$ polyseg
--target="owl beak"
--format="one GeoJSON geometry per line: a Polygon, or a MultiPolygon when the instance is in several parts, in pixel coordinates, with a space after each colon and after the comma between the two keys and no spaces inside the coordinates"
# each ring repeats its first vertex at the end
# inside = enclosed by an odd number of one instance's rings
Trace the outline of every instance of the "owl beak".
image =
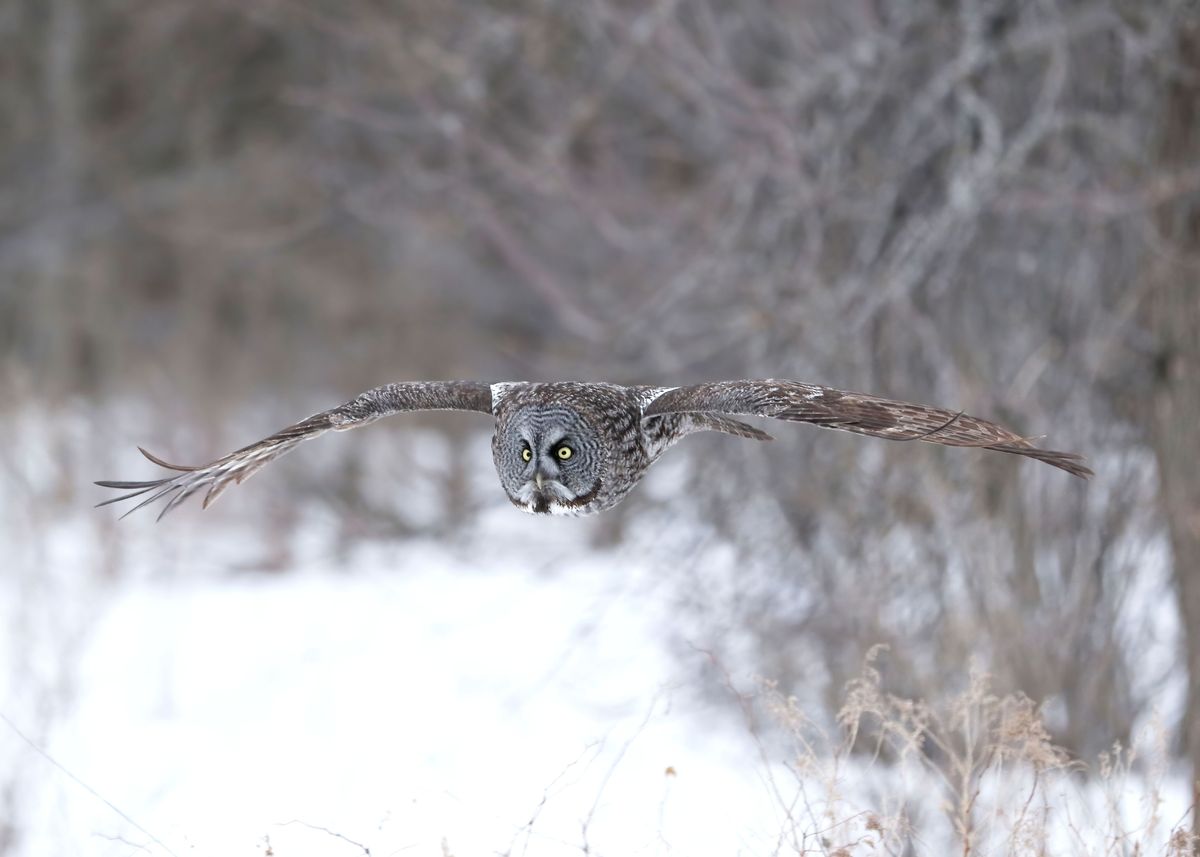
{"type": "Polygon", "coordinates": [[[541,471],[537,470],[534,477],[535,482],[536,486],[539,491],[543,488],[544,477],[541,471]]]}

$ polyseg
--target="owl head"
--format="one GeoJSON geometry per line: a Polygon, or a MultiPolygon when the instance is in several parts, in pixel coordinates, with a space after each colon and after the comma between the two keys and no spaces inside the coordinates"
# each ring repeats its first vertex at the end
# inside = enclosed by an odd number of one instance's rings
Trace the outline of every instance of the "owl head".
{"type": "Polygon", "coordinates": [[[570,406],[531,404],[516,410],[498,422],[493,439],[493,457],[502,486],[513,504],[524,511],[536,514],[574,515],[585,514],[602,491],[608,461],[602,442],[595,428],[570,406]]]}

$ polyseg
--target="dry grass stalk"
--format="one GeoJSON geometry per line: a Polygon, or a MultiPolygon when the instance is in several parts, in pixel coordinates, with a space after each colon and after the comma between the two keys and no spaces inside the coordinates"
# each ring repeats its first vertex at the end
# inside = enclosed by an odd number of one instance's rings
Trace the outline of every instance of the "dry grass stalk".
{"type": "Polygon", "coordinates": [[[1169,759],[1164,728],[1156,722],[1149,727],[1147,759],[1120,745],[1101,755],[1093,767],[1073,759],[1052,741],[1038,703],[1021,693],[997,695],[986,672],[973,666],[963,691],[938,704],[886,692],[876,661],[882,647],[870,651],[860,676],[849,683],[834,732],[809,717],[795,698],[783,696],[772,682],[764,682],[763,701],[768,712],[790,737],[793,751],[788,766],[797,781],[794,805],[804,811],[788,813],[793,829],[779,839],[791,843],[795,853],[847,857],[859,854],[906,855],[955,853],[970,855],[1165,855],[1175,857],[1193,853],[1196,843],[1187,829],[1188,813],[1178,818],[1164,818],[1169,759]]]}

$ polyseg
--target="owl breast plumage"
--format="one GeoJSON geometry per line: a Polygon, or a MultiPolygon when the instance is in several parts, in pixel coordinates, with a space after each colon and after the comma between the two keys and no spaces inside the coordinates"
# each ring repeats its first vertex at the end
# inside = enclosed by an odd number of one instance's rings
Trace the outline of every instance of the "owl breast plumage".
{"type": "Polygon", "coordinates": [[[393,414],[421,410],[458,410],[490,415],[494,422],[492,457],[504,492],[515,507],[534,514],[585,515],[614,507],[636,486],[650,466],[672,445],[693,432],[714,431],[757,440],[770,440],[770,435],[734,417],[751,416],[798,422],[888,439],[982,448],[1033,458],[1084,478],[1092,474],[1078,455],[1042,449],[1026,438],[992,422],[957,412],[795,381],[769,379],[718,382],[678,387],[629,386],[580,382],[509,382],[490,384],[471,381],[403,382],[370,389],[340,406],[319,413],[202,466],[173,465],[143,450],[143,456],[174,474],[161,479],[138,482],[100,480],[97,485],[128,491],[99,505],[150,494],[129,511],[163,500],[159,517],[202,490],[205,508],[230,485],[240,482],[302,442],[327,432],[357,428],[393,414]]]}

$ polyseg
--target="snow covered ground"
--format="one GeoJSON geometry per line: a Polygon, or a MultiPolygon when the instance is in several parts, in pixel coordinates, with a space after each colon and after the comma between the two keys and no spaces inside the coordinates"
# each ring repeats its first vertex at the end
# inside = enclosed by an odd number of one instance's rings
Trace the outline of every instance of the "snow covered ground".
{"type": "MultiPolygon", "coordinates": [[[[669,602],[652,569],[605,552],[585,552],[556,574],[522,559],[511,543],[468,564],[462,552],[422,541],[364,549],[349,570],[315,563],[297,572],[199,574],[180,581],[159,574],[119,584],[93,600],[96,616],[80,645],[70,700],[40,744],[68,775],[0,725],[0,754],[25,770],[17,854],[336,855],[340,854],[719,855],[794,853],[788,807],[798,796],[785,752],[767,759],[744,723],[703,709],[664,647],[661,628],[669,602]]],[[[939,854],[936,786],[882,768],[843,770],[840,788],[888,803],[889,789],[929,822],[923,841],[929,854],[939,854]],[[928,809],[910,803],[924,788],[928,809]]],[[[1182,794],[1160,807],[1144,806],[1144,788],[1133,778],[1112,790],[1138,829],[1151,814],[1169,826],[1183,815],[1182,794]]],[[[1103,841],[1107,797],[1062,782],[1059,797],[1074,805],[1075,824],[1103,841]]],[[[1013,805],[1010,797],[989,789],[980,805],[992,800],[1001,816],[1013,805]]],[[[868,834],[866,815],[846,827],[868,834]]],[[[809,838],[814,854],[828,850],[818,836],[809,838]]],[[[823,820],[807,818],[798,827],[819,830],[823,820]]],[[[18,700],[4,700],[3,712],[22,710],[18,700]]]]}
{"type": "MultiPolygon", "coordinates": [[[[391,855],[759,855],[804,852],[874,853],[866,808],[900,804],[921,826],[916,839],[920,854],[942,854],[950,841],[937,781],[921,772],[830,760],[837,772],[809,770],[807,786],[788,767],[796,758],[783,741],[758,741],[736,708],[703,701],[756,687],[751,674],[704,669],[706,640],[680,627],[671,568],[635,546],[588,548],[593,521],[529,519],[499,501],[461,539],[368,541],[334,550],[334,527],[318,512],[302,522],[285,571],[251,570],[266,552],[257,498],[233,500],[212,511],[183,510],[160,525],[141,515],[118,524],[86,494],[54,510],[22,493],[21,485],[54,485],[54,451],[31,442],[27,467],[0,497],[8,564],[0,578],[0,716],[0,846],[8,835],[15,855],[391,855]],[[682,663],[668,642],[681,636],[696,645],[694,664],[682,663]],[[821,801],[831,783],[843,801],[832,807],[821,801]]],[[[1187,793],[1177,778],[1155,805],[1144,782],[1131,774],[1102,786],[1066,776],[1052,784],[1053,817],[1071,822],[1050,838],[1062,854],[1103,853],[1114,806],[1125,827],[1159,852],[1168,830],[1186,816],[1187,793]]],[[[1002,823],[1028,782],[1018,770],[1005,788],[989,786],[980,801],[1002,823]]],[[[737,561],[730,551],[706,550],[707,578],[736,585],[737,561]]],[[[669,490],[672,470],[666,466],[644,489],[669,490]]]]}
{"type": "Polygon", "coordinates": [[[761,853],[771,850],[771,802],[757,776],[752,744],[734,732],[701,731],[686,713],[673,709],[672,666],[656,643],[654,603],[621,596],[637,587],[638,568],[615,569],[602,561],[580,562],[569,579],[547,577],[503,559],[466,571],[433,546],[400,549],[392,563],[349,573],[315,570],[293,576],[130,587],[116,594],[86,646],[74,705],[47,747],[51,755],[145,829],[142,833],[64,776],[50,775],[35,810],[24,853],[130,853],[123,840],[145,846],[150,833],[177,853],[250,854],[269,843],[276,854],[355,853],[334,834],[359,842],[373,853],[438,854],[444,840],[452,853],[572,854],[586,845],[597,853],[761,853]]]}

